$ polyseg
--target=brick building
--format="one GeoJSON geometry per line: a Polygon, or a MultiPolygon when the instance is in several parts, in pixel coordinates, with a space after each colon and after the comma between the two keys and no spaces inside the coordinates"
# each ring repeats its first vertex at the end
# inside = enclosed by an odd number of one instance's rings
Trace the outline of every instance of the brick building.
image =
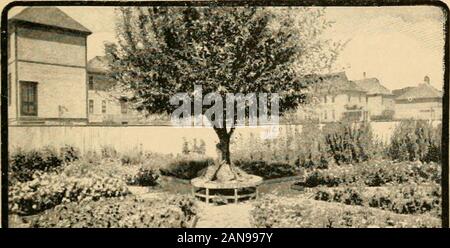
{"type": "Polygon", "coordinates": [[[87,36],[91,34],[89,30],[57,8],[53,7],[28,7],[8,20],[8,26],[8,116],[10,123],[23,124],[27,123],[40,124],[65,123],[87,123],[87,93],[86,54],[87,36]]]}

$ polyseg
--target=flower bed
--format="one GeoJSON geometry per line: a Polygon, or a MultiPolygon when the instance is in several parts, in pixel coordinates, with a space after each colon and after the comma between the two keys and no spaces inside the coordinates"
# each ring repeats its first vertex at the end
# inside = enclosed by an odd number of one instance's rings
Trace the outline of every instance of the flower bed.
{"type": "Polygon", "coordinates": [[[405,227],[440,227],[441,223],[441,219],[426,215],[403,215],[368,207],[356,206],[351,206],[338,203],[331,203],[296,197],[284,197],[271,195],[267,195],[256,202],[251,212],[251,218],[252,224],[256,227],[283,227],[287,228],[312,227],[405,227]]]}
{"type": "Polygon", "coordinates": [[[441,214],[441,186],[436,184],[435,184],[421,186],[415,185],[408,185],[392,187],[379,187],[372,190],[362,187],[327,188],[322,187],[316,190],[314,195],[314,199],[323,201],[343,203],[349,205],[356,205],[372,207],[390,211],[401,214],[418,214],[429,213],[439,218],[441,214]]]}
{"type": "Polygon", "coordinates": [[[119,179],[106,177],[94,176],[81,178],[77,177],[69,177],[64,174],[48,173],[42,174],[34,174],[34,180],[21,183],[17,183],[9,188],[9,204],[10,212],[14,214],[25,215],[35,214],[54,207],[60,204],[68,202],[75,202],[85,200],[98,200],[102,198],[123,196],[129,194],[128,190],[125,183],[119,179]]]}
{"type": "Polygon", "coordinates": [[[415,163],[411,162],[403,162],[395,163],[391,161],[372,161],[354,165],[347,165],[337,166],[324,170],[314,170],[307,175],[304,182],[298,183],[308,187],[315,187],[320,185],[332,187],[343,185],[354,185],[356,184],[374,187],[388,184],[392,185],[406,183],[417,183],[432,182],[440,184],[441,176],[441,165],[436,163],[427,163],[423,164],[419,162],[415,163]]]}
{"type": "Polygon", "coordinates": [[[122,200],[103,199],[96,202],[92,201],[85,203],[71,203],[58,206],[56,208],[49,210],[38,216],[33,216],[26,220],[30,227],[47,228],[51,228],[55,227],[62,228],[91,228],[120,228],[135,227],[139,228],[154,227],[168,227],[172,228],[179,227],[190,227],[192,221],[196,215],[196,207],[194,201],[188,197],[175,196],[173,197],[165,197],[161,199],[141,199],[134,197],[126,197],[122,200]]]}

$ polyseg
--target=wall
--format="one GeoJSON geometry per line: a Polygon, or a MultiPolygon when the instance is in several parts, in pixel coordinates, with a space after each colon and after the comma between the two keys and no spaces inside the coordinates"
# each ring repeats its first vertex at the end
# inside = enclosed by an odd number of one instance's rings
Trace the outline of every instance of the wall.
{"type": "Polygon", "coordinates": [[[25,60],[42,62],[75,66],[80,66],[84,67],[86,64],[86,50],[85,37],[78,35],[74,35],[67,33],[61,33],[54,31],[41,30],[36,28],[29,28],[19,27],[17,30],[17,41],[18,53],[17,55],[19,60],[25,60]]]}
{"type": "Polygon", "coordinates": [[[86,113],[86,73],[85,68],[68,67],[24,62],[18,62],[18,79],[20,80],[37,82],[38,100],[38,118],[87,118],[86,113]],[[66,110],[60,116],[59,107],[57,106],[64,106],[66,110]]]}
{"type": "Polygon", "coordinates": [[[423,102],[401,103],[396,102],[395,106],[395,110],[394,119],[408,119],[413,118],[411,119],[434,120],[442,120],[442,102],[431,101],[429,102],[423,102]],[[434,112],[429,112],[432,110],[434,112]]]}
{"type": "Polygon", "coordinates": [[[373,96],[368,96],[368,100],[367,107],[369,111],[369,115],[372,116],[377,115],[381,115],[382,111],[386,108],[385,107],[383,104],[383,99],[381,95],[371,95],[373,96]]]}
{"type": "MultiPolygon", "coordinates": [[[[38,148],[49,145],[57,147],[69,144],[78,147],[83,152],[94,150],[99,151],[102,146],[112,146],[120,152],[125,152],[138,149],[168,154],[171,153],[181,153],[184,138],[191,142],[194,138],[198,140],[204,139],[206,146],[206,154],[215,157],[216,155],[215,145],[218,140],[212,128],[182,128],[166,126],[9,126],[9,141],[10,149],[14,149],[20,147],[25,149],[38,148]]],[[[275,127],[266,126],[262,127],[238,127],[232,137],[240,137],[244,138],[249,137],[251,133],[265,137],[274,129],[280,131],[279,135],[283,135],[286,131],[287,126],[281,126],[275,127]]],[[[375,135],[384,142],[388,142],[398,122],[372,122],[371,124],[375,135]]],[[[290,127],[297,128],[301,132],[301,125],[290,125],[290,127]]],[[[436,126],[439,122],[434,123],[436,126]]]]}

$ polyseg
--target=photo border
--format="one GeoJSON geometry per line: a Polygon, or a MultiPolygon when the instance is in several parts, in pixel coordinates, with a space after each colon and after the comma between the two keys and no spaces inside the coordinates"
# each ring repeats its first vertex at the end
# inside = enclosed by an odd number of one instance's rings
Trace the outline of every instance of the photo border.
{"type": "Polygon", "coordinates": [[[444,56],[444,74],[442,128],[442,177],[441,181],[442,195],[441,203],[442,211],[442,228],[449,228],[449,179],[449,140],[448,136],[449,132],[449,69],[449,9],[447,5],[440,1],[414,0],[372,0],[352,1],[334,0],[274,1],[265,0],[257,1],[151,1],[117,1],[16,1],[8,3],[2,11],[1,18],[1,90],[3,93],[1,97],[1,170],[2,174],[1,179],[2,186],[1,197],[1,228],[8,228],[8,116],[8,99],[7,88],[8,60],[7,56],[8,12],[11,8],[19,6],[25,7],[30,6],[84,7],[95,6],[113,7],[118,6],[190,6],[200,7],[217,6],[247,6],[270,7],[307,6],[316,7],[371,7],[394,6],[432,6],[441,8],[444,14],[445,51],[444,56]]]}

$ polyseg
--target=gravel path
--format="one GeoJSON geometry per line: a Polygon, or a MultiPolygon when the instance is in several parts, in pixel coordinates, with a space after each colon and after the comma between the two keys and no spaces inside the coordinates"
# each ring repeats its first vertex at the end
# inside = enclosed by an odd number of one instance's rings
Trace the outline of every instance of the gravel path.
{"type": "Polygon", "coordinates": [[[226,205],[216,206],[212,204],[208,205],[202,202],[198,202],[199,210],[199,218],[196,227],[199,228],[247,228],[252,227],[250,223],[250,217],[251,203],[247,202],[236,204],[231,203],[226,205]]]}

